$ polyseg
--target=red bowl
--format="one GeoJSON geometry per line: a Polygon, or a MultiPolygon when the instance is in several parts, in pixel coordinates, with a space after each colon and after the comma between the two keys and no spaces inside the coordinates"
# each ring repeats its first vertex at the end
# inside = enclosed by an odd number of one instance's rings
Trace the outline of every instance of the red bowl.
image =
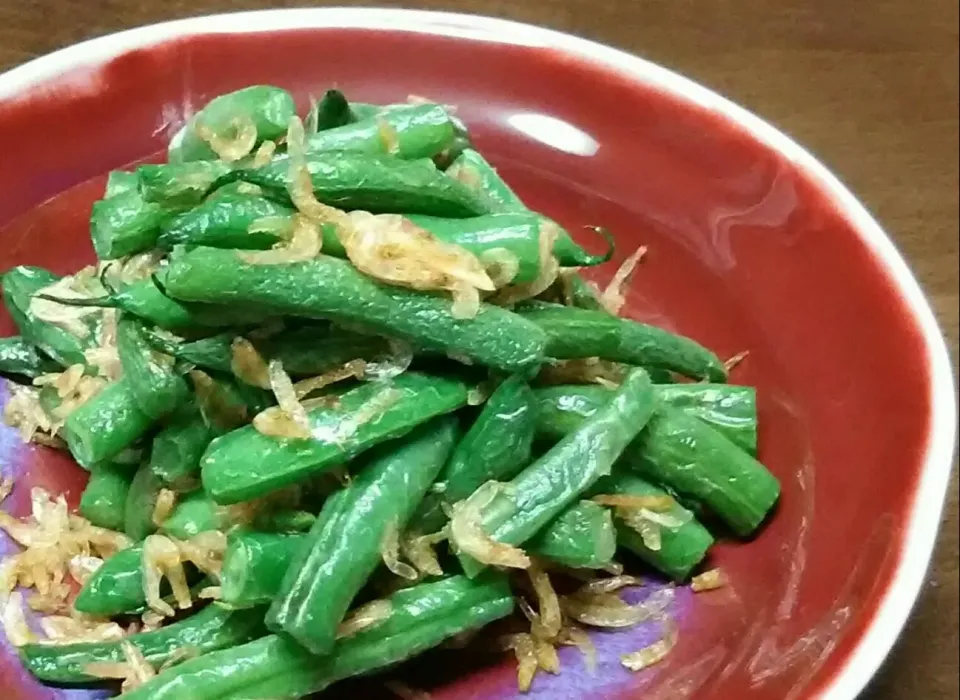
{"type": "MultiPolygon", "coordinates": [[[[528,203],[571,228],[598,223],[617,233],[621,258],[642,243],[651,250],[629,293],[630,314],[691,335],[724,355],[751,351],[733,379],[759,387],[762,458],[783,482],[783,500],[769,525],[752,542],[720,544],[712,559],[730,575],[732,587],[705,596],[679,592],[673,613],[680,627],[680,644],[666,662],[635,676],[619,668],[618,653],[642,645],[651,630],[599,635],[600,669],[586,674],[574,650],[565,650],[562,675],[537,679],[530,696],[684,698],[851,699],[863,688],[893,644],[913,604],[930,558],[951,466],[956,418],[953,378],[942,337],[918,285],[893,245],[862,205],[814,157],[769,124],[693,82],[641,59],[568,35],[496,19],[396,10],[313,9],[233,14],[157,25],[84,42],[0,75],[0,123],[6,156],[0,176],[0,269],[26,262],[67,272],[93,259],[87,224],[90,203],[101,194],[105,172],[155,154],[196,107],[215,95],[250,83],[275,83],[292,89],[302,101],[334,84],[356,99],[388,103],[416,93],[457,106],[479,144],[528,203]]],[[[11,509],[25,510],[30,485],[43,485],[78,499],[85,475],[68,460],[42,447],[24,446],[8,428],[0,429],[0,468],[18,480],[11,509]]],[[[452,651],[419,664],[418,682],[440,699],[517,697],[513,664],[470,661],[451,672],[452,651]]],[[[5,699],[89,697],[87,692],[47,689],[29,678],[8,646],[0,649],[0,685],[5,699]]],[[[5,316],[0,333],[13,332],[5,316]]]]}

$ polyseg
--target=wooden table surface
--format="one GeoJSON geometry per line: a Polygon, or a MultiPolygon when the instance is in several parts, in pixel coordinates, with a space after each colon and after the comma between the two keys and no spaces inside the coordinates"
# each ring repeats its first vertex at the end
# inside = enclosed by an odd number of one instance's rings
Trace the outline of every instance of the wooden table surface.
{"type": "MultiPolygon", "coordinates": [[[[814,151],[857,193],[893,236],[929,294],[950,343],[955,368],[958,354],[958,4],[956,0],[605,0],[451,0],[383,3],[489,14],[546,25],[624,48],[687,74],[767,118],[814,151]]],[[[933,570],[905,636],[865,700],[935,700],[960,697],[958,681],[958,491],[956,470],[933,570]]],[[[0,70],[79,40],[146,23],[216,11],[303,4],[246,0],[0,0],[0,70]]]]}

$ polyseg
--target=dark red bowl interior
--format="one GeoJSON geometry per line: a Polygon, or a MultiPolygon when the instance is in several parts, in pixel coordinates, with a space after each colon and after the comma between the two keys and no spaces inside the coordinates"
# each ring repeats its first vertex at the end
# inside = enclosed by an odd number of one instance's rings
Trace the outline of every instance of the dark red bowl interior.
{"type": "MultiPolygon", "coordinates": [[[[200,36],[131,52],[92,72],[76,71],[0,106],[0,133],[4,134],[4,164],[0,176],[0,269],[27,262],[66,272],[93,260],[87,225],[90,203],[100,195],[105,172],[162,150],[177,115],[219,93],[261,81],[289,87],[304,101],[334,84],[356,99],[387,103],[415,93],[458,106],[479,145],[528,203],[572,229],[599,223],[617,234],[620,260],[641,243],[650,250],[628,296],[631,315],[693,336],[724,356],[751,351],[732,379],[759,387],[762,458],[783,482],[783,500],[773,520],[753,542],[720,544],[712,560],[730,575],[732,587],[704,596],[680,592],[675,614],[680,626],[680,645],[665,663],[637,676],[619,669],[617,653],[641,646],[651,630],[600,637],[601,665],[596,676],[585,673],[574,649],[565,651],[561,676],[536,679],[533,697],[644,697],[648,699],[810,698],[836,672],[870,621],[900,557],[904,518],[919,474],[929,420],[928,371],[918,330],[884,272],[839,210],[804,174],[735,125],[612,71],[547,50],[402,32],[353,30],[301,30],[236,36],[200,36]],[[563,120],[589,135],[583,156],[548,146],[557,124],[541,117],[563,120]],[[515,128],[525,122],[540,141],[515,128]]],[[[514,664],[473,656],[462,668],[453,652],[440,652],[419,664],[418,681],[440,699],[515,697],[514,664]]],[[[11,508],[23,514],[31,484],[68,492],[75,503],[85,479],[81,470],[46,448],[22,446],[8,428],[0,430],[0,465],[19,479],[11,508]]],[[[40,687],[20,670],[14,653],[0,649],[0,683],[6,700],[86,696],[40,687]]],[[[0,334],[14,332],[8,317],[2,316],[0,334]]],[[[612,274],[613,264],[593,277],[603,282],[612,274]]]]}

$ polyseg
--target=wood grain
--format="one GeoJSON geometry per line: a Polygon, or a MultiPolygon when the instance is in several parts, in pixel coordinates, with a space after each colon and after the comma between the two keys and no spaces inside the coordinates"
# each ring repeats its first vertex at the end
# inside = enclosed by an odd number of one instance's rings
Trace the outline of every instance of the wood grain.
{"type": "MultiPolygon", "coordinates": [[[[806,145],[847,182],[886,227],[915,270],[932,301],[948,339],[956,367],[958,348],[958,9],[957,0],[540,0],[531,3],[500,0],[431,1],[382,4],[484,13],[542,24],[622,47],[687,74],[764,116],[806,145]]],[[[870,700],[935,700],[960,697],[958,682],[958,485],[955,471],[933,570],[905,636],[865,699],[870,700]]],[[[154,21],[218,11],[299,5],[303,2],[237,0],[0,0],[0,69],[83,39],[154,21]]]]}

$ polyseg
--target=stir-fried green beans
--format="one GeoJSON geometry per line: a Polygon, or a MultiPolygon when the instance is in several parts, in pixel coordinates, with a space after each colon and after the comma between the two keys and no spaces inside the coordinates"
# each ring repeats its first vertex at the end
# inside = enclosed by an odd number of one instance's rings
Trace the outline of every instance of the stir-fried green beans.
{"type": "MultiPolygon", "coordinates": [[[[346,678],[378,672],[508,615],[519,601],[528,630],[499,638],[517,654],[521,691],[538,668],[555,673],[558,644],[588,645],[577,625],[643,617],[643,610],[613,599],[621,581],[600,574],[638,563],[681,585],[708,561],[717,522],[742,537],[754,533],[777,503],[780,482],[756,459],[759,444],[756,390],[726,383],[728,367],[700,342],[617,315],[577,271],[612,259],[615,239],[596,225],[605,247],[569,235],[596,223],[531,210],[478,149],[452,107],[420,98],[384,105],[349,101],[343,91],[328,89],[300,120],[293,95],[278,85],[252,85],[201,104],[168,145],[168,161],[108,173],[103,198],[90,208],[90,236],[99,262],[65,278],[39,267],[18,266],[2,274],[3,299],[20,334],[0,340],[0,376],[14,380],[4,419],[31,440],[67,449],[90,474],[75,516],[34,488],[30,517],[0,523],[26,551],[0,563],[0,586],[37,588],[29,606],[57,611],[39,626],[52,637],[20,648],[24,665],[40,680],[69,685],[126,677],[123,696],[136,700],[256,700],[306,697],[346,678]],[[593,378],[602,384],[544,386],[593,378]],[[569,596],[571,579],[591,580],[569,596]],[[67,573],[83,585],[72,598],[67,573]]],[[[10,640],[20,645],[37,635],[19,624],[18,595],[0,592],[10,640]]],[[[697,591],[719,583],[722,575],[693,578],[697,591]]]]}

